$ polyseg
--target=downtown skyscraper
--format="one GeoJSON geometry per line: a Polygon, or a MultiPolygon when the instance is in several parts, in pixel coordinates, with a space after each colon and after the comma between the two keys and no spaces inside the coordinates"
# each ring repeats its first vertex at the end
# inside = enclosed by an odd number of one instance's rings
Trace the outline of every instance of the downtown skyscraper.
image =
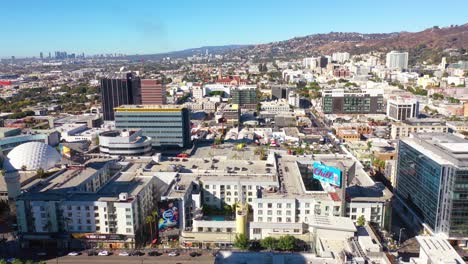
{"type": "Polygon", "coordinates": [[[122,105],[126,105],[141,104],[141,82],[140,78],[133,73],[117,73],[113,75],[106,78],[101,79],[101,91],[102,105],[103,117],[105,121],[114,120],[114,108],[122,105]]]}

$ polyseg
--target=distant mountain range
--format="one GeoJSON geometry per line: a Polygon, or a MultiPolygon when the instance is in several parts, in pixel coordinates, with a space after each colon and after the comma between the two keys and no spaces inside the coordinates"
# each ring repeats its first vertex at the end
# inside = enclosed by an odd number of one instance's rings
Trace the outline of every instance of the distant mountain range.
{"type": "Polygon", "coordinates": [[[177,58],[181,58],[195,55],[196,54],[205,54],[206,51],[211,54],[223,54],[233,50],[248,47],[248,45],[226,45],[222,46],[206,46],[197,48],[193,48],[177,51],[168,52],[164,53],[151,54],[139,55],[128,55],[127,58],[138,60],[136,59],[145,59],[158,60],[166,57],[177,58]]]}
{"type": "Polygon", "coordinates": [[[297,57],[324,54],[329,54],[340,51],[345,51],[355,54],[377,51],[387,52],[391,50],[406,50],[425,58],[431,54],[426,51],[440,51],[450,48],[468,50],[468,23],[463,25],[456,25],[442,28],[434,27],[418,32],[407,32],[379,33],[365,34],[353,32],[344,33],[342,32],[332,32],[324,34],[315,34],[302,37],[297,37],[287,40],[256,45],[241,45],[209,46],[166,53],[147,55],[139,55],[129,56],[130,58],[139,59],[143,58],[150,59],[160,59],[164,57],[184,57],[191,56],[195,54],[203,54],[207,51],[212,54],[225,54],[229,56],[253,56],[266,59],[270,58],[293,57],[297,57]]]}

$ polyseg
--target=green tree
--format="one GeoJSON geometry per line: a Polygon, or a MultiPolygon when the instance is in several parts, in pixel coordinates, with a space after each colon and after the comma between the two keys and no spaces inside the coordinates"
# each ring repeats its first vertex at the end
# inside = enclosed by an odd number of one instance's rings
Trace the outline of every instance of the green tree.
{"type": "Polygon", "coordinates": [[[152,215],[148,215],[147,217],[146,215],[145,222],[145,223],[149,225],[151,237],[152,240],[153,238],[153,225],[154,219],[152,215]]]}
{"type": "Polygon", "coordinates": [[[276,248],[278,242],[277,239],[276,239],[272,237],[266,237],[260,241],[260,245],[265,248],[269,249],[270,251],[276,248]]]}
{"type": "Polygon", "coordinates": [[[366,224],[366,220],[364,216],[365,215],[360,215],[362,216],[358,217],[356,224],[359,226],[364,226],[366,224]]]}
{"type": "Polygon", "coordinates": [[[19,259],[15,259],[10,263],[15,264],[23,264],[23,262],[19,259]]]}
{"type": "Polygon", "coordinates": [[[38,168],[36,172],[36,175],[40,178],[44,177],[45,173],[44,169],[42,168],[38,168]]]}
{"type": "Polygon", "coordinates": [[[32,260],[28,260],[24,263],[27,264],[34,264],[34,261],[32,260]]]}
{"type": "Polygon", "coordinates": [[[249,241],[246,235],[242,234],[237,234],[234,241],[234,246],[239,249],[244,250],[248,249],[249,245],[249,241]]]}
{"type": "Polygon", "coordinates": [[[290,235],[285,235],[287,236],[281,236],[278,241],[278,246],[281,250],[288,251],[292,251],[295,247],[296,243],[296,239],[295,237],[290,235]]]}
{"type": "Polygon", "coordinates": [[[0,262],[0,264],[7,264],[7,261],[5,259],[1,259],[0,262]]]}

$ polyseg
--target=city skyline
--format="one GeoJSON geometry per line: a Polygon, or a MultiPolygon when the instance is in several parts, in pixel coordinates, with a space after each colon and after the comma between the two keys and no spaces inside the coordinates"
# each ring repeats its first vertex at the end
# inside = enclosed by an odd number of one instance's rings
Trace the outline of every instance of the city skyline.
{"type": "Polygon", "coordinates": [[[214,46],[238,44],[259,44],[319,33],[338,32],[382,33],[405,31],[419,31],[436,25],[441,27],[467,23],[463,8],[452,8],[463,5],[463,1],[453,1],[451,5],[433,5],[426,0],[424,6],[417,2],[404,2],[380,3],[378,7],[368,0],[355,3],[339,2],[340,9],[330,3],[321,2],[312,4],[305,1],[297,1],[287,6],[283,6],[278,2],[252,2],[240,1],[234,6],[224,3],[208,1],[202,3],[186,1],[177,4],[169,3],[152,3],[148,1],[140,1],[139,5],[127,6],[121,1],[102,1],[92,4],[88,1],[76,5],[54,1],[40,2],[26,1],[30,8],[23,9],[25,3],[6,2],[3,7],[6,11],[4,21],[16,21],[3,31],[4,35],[9,36],[9,41],[0,43],[0,58],[39,57],[40,51],[45,54],[58,50],[76,53],[95,54],[122,53],[127,54],[153,54],[207,46],[214,46]],[[34,43],[34,45],[24,45],[24,43],[34,43]]]}

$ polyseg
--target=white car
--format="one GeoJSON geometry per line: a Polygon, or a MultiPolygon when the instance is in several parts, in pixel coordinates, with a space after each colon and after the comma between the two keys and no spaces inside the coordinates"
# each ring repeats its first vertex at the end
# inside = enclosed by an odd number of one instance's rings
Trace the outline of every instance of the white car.
{"type": "Polygon", "coordinates": [[[77,252],[72,252],[68,253],[68,256],[77,256],[80,254],[77,252]]]}
{"type": "Polygon", "coordinates": [[[179,253],[174,251],[172,253],[171,251],[168,255],[168,256],[173,257],[175,257],[179,255],[179,253]]]}
{"type": "Polygon", "coordinates": [[[125,251],[123,251],[119,253],[119,256],[129,256],[129,253],[125,251]]]}
{"type": "Polygon", "coordinates": [[[108,256],[109,254],[109,252],[107,251],[101,251],[97,254],[100,256],[108,256]]]}

